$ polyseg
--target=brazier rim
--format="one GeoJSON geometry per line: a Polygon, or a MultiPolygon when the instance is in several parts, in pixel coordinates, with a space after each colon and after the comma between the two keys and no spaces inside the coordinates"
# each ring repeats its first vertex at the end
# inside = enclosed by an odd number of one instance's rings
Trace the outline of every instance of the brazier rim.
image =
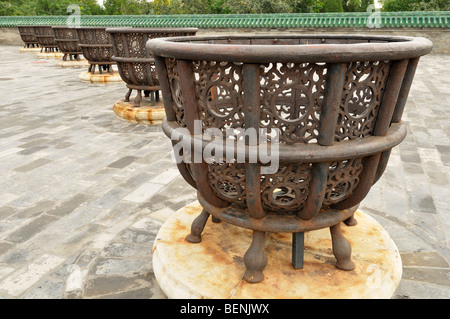
{"type": "Polygon", "coordinates": [[[430,52],[432,48],[432,42],[426,38],[420,37],[392,36],[331,34],[272,34],[268,35],[235,35],[231,36],[223,35],[188,36],[184,37],[162,38],[151,39],[147,43],[147,48],[152,55],[187,60],[196,60],[251,63],[281,63],[285,62],[312,63],[322,62],[327,63],[346,62],[369,61],[396,60],[419,57],[430,52]],[[374,42],[360,43],[330,44],[291,44],[287,45],[271,44],[249,44],[197,43],[203,41],[264,40],[272,39],[280,40],[293,39],[302,40],[313,39],[350,40],[355,41],[361,40],[374,41],[385,41],[388,43],[374,42]]]}
{"type": "Polygon", "coordinates": [[[158,28],[149,28],[141,27],[137,28],[133,27],[108,27],[105,32],[112,33],[132,33],[136,32],[143,33],[153,33],[158,32],[162,33],[167,32],[171,33],[178,32],[198,32],[198,28],[188,27],[184,28],[180,27],[176,27],[170,28],[172,27],[158,28]]]}

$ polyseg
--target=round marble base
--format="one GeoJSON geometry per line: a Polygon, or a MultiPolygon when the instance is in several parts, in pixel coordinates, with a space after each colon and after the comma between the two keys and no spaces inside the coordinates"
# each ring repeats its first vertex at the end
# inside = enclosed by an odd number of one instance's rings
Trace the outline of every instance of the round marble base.
{"type": "Polygon", "coordinates": [[[332,251],[330,232],[328,228],[305,233],[304,269],[294,269],[291,263],[292,233],[274,233],[266,234],[265,249],[269,262],[264,270],[264,278],[261,282],[251,284],[243,279],[245,268],[243,257],[252,240],[252,231],[222,222],[213,224],[210,217],[202,234],[202,241],[196,245],[184,239],[189,234],[192,221],[203,210],[197,201],[179,210],[167,219],[160,229],[153,246],[153,267],[156,278],[161,288],[169,298],[256,299],[318,299],[391,298],[400,281],[402,273],[401,259],[396,246],[388,234],[379,223],[359,210],[354,214],[358,222],[356,226],[347,226],[342,222],[342,232],[352,245],[352,260],[355,264],[355,269],[351,271],[338,270],[335,266],[336,261],[332,251]]]}
{"type": "Polygon", "coordinates": [[[118,71],[115,71],[111,74],[107,72],[103,72],[101,75],[97,70],[93,75],[90,71],[85,71],[80,74],[79,77],[82,81],[93,83],[107,83],[122,82],[122,80],[118,71]]]}
{"type": "Polygon", "coordinates": [[[63,59],[61,58],[65,55],[63,53],[59,52],[37,52],[36,54],[38,58],[45,59],[63,59]]]}
{"type": "Polygon", "coordinates": [[[67,68],[84,68],[89,67],[89,64],[87,60],[86,59],[74,60],[61,60],[63,59],[55,61],[55,65],[60,67],[67,68]]]}
{"type": "Polygon", "coordinates": [[[124,99],[119,100],[113,105],[113,110],[117,117],[123,120],[134,123],[145,124],[157,124],[161,123],[165,115],[165,112],[162,100],[152,103],[149,97],[143,97],[139,107],[134,107],[134,98],[130,98],[130,102],[125,102],[124,99]]]}
{"type": "Polygon", "coordinates": [[[41,50],[41,48],[37,47],[33,48],[20,48],[19,51],[21,53],[39,53],[41,50]]]}

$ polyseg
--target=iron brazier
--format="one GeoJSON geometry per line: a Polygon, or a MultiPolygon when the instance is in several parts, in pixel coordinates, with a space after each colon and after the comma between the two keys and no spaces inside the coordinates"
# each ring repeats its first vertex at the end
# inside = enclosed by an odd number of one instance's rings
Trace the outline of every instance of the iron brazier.
{"type": "Polygon", "coordinates": [[[193,223],[187,240],[194,243],[201,241],[201,234],[208,217],[253,230],[253,241],[244,256],[246,269],[244,277],[248,282],[259,282],[264,278],[263,270],[267,263],[267,257],[264,251],[265,232],[293,232],[292,264],[296,268],[303,267],[303,232],[330,227],[332,247],[338,269],[352,270],[351,245],[342,233],[340,223],[355,225],[354,213],[373,185],[383,175],[392,148],[406,137],[406,128],[401,119],[407,97],[420,56],[430,53],[433,44],[424,38],[350,35],[281,35],[205,36],[152,39],[147,44],[147,49],[154,55],[166,113],[162,128],[175,146],[180,141],[189,141],[191,161],[184,160],[177,164],[181,174],[196,190],[203,210],[193,223]],[[240,137],[227,134],[230,130],[266,129],[265,140],[278,143],[278,169],[270,174],[261,172],[267,165],[258,156],[261,139],[255,144],[245,139],[245,161],[235,160],[240,137]],[[204,156],[206,148],[211,149],[212,142],[216,153],[212,159],[204,156]],[[212,140],[206,133],[211,129],[216,131],[212,140]],[[225,150],[228,158],[216,156],[225,150]],[[195,161],[196,155],[200,155],[201,161],[195,161]],[[172,139],[176,131],[177,140],[172,139]]]}

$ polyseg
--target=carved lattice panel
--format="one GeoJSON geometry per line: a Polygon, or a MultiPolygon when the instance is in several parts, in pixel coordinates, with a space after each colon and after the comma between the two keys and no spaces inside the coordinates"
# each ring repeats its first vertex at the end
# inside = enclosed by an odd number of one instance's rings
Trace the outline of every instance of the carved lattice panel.
{"type": "Polygon", "coordinates": [[[348,139],[350,140],[371,135],[374,127],[374,121],[377,117],[388,76],[390,67],[390,62],[377,61],[375,62],[355,62],[349,63],[346,75],[345,83],[338,121],[338,125],[336,129],[335,140],[340,141],[348,139]]]}

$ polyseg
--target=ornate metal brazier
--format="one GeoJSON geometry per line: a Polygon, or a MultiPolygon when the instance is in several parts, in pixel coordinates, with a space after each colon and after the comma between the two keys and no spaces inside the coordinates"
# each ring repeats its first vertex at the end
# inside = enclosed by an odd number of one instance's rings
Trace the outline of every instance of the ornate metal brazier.
{"type": "Polygon", "coordinates": [[[52,29],[52,26],[34,26],[34,30],[36,38],[40,47],[41,47],[41,52],[58,52],[58,47],[56,42],[54,33],[52,29]]]}
{"type": "Polygon", "coordinates": [[[142,90],[147,98],[151,93],[151,102],[159,101],[159,91],[160,89],[153,57],[147,51],[145,46],[148,40],[154,38],[179,36],[190,35],[195,35],[198,30],[197,28],[109,28],[105,30],[111,35],[113,43],[114,53],[112,60],[117,63],[120,76],[127,86],[128,91],[125,97],[125,102],[128,102],[133,89],[137,91],[137,96],[134,102],[135,106],[139,107],[142,100],[142,90]]]}
{"type": "Polygon", "coordinates": [[[267,263],[267,257],[264,251],[265,232],[293,232],[293,246],[292,263],[295,268],[303,267],[303,232],[329,227],[332,240],[332,249],[337,261],[336,268],[352,271],[351,246],[341,232],[341,222],[351,225],[357,224],[353,214],[372,186],[383,174],[392,148],[406,137],[406,129],[401,117],[419,58],[431,51],[432,43],[423,38],[371,36],[327,35],[264,35],[258,36],[207,36],[154,39],[147,42],[147,48],[154,55],[165,106],[166,118],[163,123],[163,130],[171,139],[178,156],[180,152],[177,141],[189,142],[190,159],[177,164],[181,174],[189,184],[196,188],[203,211],[194,221],[187,241],[199,243],[201,234],[210,213],[215,221],[219,220],[253,230],[253,241],[244,256],[246,271],[244,277],[248,282],[260,282],[264,277],[263,270],[267,263]],[[245,160],[239,161],[237,146],[242,138],[228,132],[266,129],[263,140],[244,137],[245,160]],[[273,172],[267,173],[267,163],[260,160],[261,147],[266,141],[273,151],[276,141],[278,166],[273,172]],[[205,158],[205,152],[214,148],[214,156],[205,158]]]}
{"type": "Polygon", "coordinates": [[[24,47],[26,48],[30,48],[39,47],[39,44],[37,40],[33,26],[18,26],[19,33],[23,42],[25,43],[24,47]]]}
{"type": "Polygon", "coordinates": [[[100,74],[106,71],[112,74],[113,70],[112,65],[117,64],[111,60],[113,48],[112,41],[109,34],[106,31],[106,27],[78,27],[76,28],[78,35],[79,47],[83,55],[88,61],[90,65],[88,71],[94,74],[97,65],[100,74]]]}
{"type": "Polygon", "coordinates": [[[71,27],[63,26],[53,26],[52,28],[54,32],[56,42],[58,46],[60,52],[64,53],[63,60],[66,61],[68,57],[70,60],[80,60],[81,50],[78,46],[78,37],[76,29],[71,27]]]}

